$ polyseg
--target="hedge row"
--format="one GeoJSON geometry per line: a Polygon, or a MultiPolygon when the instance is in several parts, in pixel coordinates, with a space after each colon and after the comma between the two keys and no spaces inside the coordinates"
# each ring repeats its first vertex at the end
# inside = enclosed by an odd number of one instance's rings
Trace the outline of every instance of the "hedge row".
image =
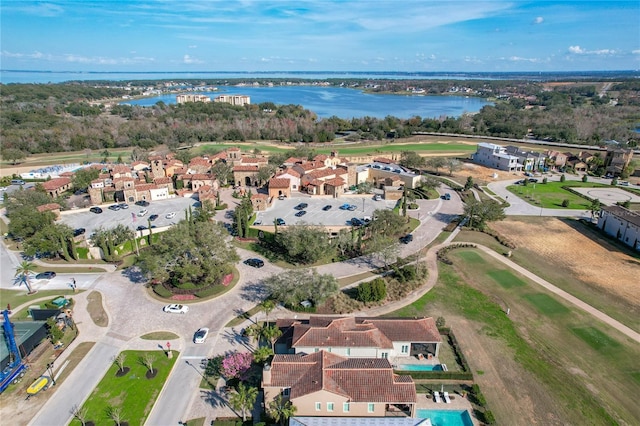
{"type": "Polygon", "coordinates": [[[498,232],[492,229],[487,227],[483,228],[477,228],[469,228],[475,231],[482,232],[495,238],[502,245],[511,249],[516,249],[517,247],[515,243],[502,235],[498,232]]]}
{"type": "Polygon", "coordinates": [[[452,330],[448,328],[444,328],[439,330],[441,334],[447,336],[449,343],[453,349],[454,353],[457,362],[462,368],[466,372],[471,373],[471,369],[469,365],[460,348],[456,338],[452,330]]]}
{"type": "Polygon", "coordinates": [[[456,244],[452,244],[437,251],[437,259],[442,262],[448,265],[452,265],[453,263],[447,256],[447,254],[450,250],[458,248],[477,248],[477,244],[465,243],[460,243],[456,244]]]}
{"type": "Polygon", "coordinates": [[[587,200],[591,202],[595,202],[593,201],[597,199],[592,198],[573,189],[572,187],[566,185],[561,188],[571,193],[587,200]]]}
{"type": "Polygon", "coordinates": [[[408,375],[415,379],[430,379],[453,380],[473,380],[473,374],[470,372],[444,371],[416,371],[394,370],[395,373],[401,375],[408,375]]]}

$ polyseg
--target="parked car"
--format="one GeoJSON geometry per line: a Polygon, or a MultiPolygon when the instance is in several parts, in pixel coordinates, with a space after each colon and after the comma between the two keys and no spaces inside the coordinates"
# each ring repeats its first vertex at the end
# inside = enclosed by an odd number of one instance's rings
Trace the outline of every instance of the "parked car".
{"type": "Polygon", "coordinates": [[[168,304],[170,305],[166,305],[163,309],[164,312],[171,313],[177,313],[184,314],[188,312],[189,311],[189,307],[185,305],[175,304],[168,304]]]}
{"type": "Polygon", "coordinates": [[[126,203],[120,203],[119,205],[121,209],[128,209],[129,207],[130,206],[126,203]]]}
{"type": "Polygon", "coordinates": [[[156,221],[154,220],[158,219],[159,216],[156,214],[154,214],[150,216],[149,219],[151,221],[156,221]]]}
{"type": "Polygon", "coordinates": [[[34,277],[39,280],[42,279],[51,279],[55,277],[56,275],[56,273],[52,271],[45,271],[47,272],[39,273],[34,277]]]}
{"type": "Polygon", "coordinates": [[[333,207],[330,205],[325,205],[322,209],[323,211],[327,211],[331,209],[333,207]]]}
{"type": "Polygon", "coordinates": [[[306,213],[306,211],[302,210],[300,211],[298,211],[295,215],[296,217],[300,217],[305,215],[306,213]]]}
{"type": "Polygon", "coordinates": [[[244,261],[244,263],[248,265],[256,268],[260,268],[264,266],[264,261],[258,258],[249,258],[244,261]]]}
{"type": "Polygon", "coordinates": [[[209,328],[205,327],[203,327],[196,331],[194,335],[194,340],[193,340],[195,344],[201,344],[205,343],[209,333],[209,328]]]}
{"type": "Polygon", "coordinates": [[[90,210],[90,212],[98,214],[102,213],[102,209],[99,207],[91,207],[90,210]]]}
{"type": "Polygon", "coordinates": [[[145,201],[146,200],[142,200],[135,203],[135,204],[142,207],[147,207],[149,206],[149,202],[145,201]]]}
{"type": "Polygon", "coordinates": [[[82,235],[86,232],[86,229],[84,228],[78,228],[74,230],[74,237],[76,237],[82,235]]]}
{"type": "Polygon", "coordinates": [[[357,208],[357,206],[352,204],[353,205],[349,205],[348,210],[351,211],[355,211],[357,208]]]}
{"type": "Polygon", "coordinates": [[[446,193],[441,197],[445,200],[451,200],[451,195],[450,193],[446,193]]]}
{"type": "Polygon", "coordinates": [[[339,208],[339,209],[344,210],[349,210],[350,206],[350,204],[346,204],[346,203],[342,205],[339,208]]]}
{"type": "Polygon", "coordinates": [[[373,201],[378,201],[382,200],[382,197],[378,194],[376,194],[373,199],[375,200],[373,201]]]}
{"type": "Polygon", "coordinates": [[[535,178],[531,178],[527,180],[531,183],[537,183],[538,181],[539,180],[535,178]]]}
{"type": "Polygon", "coordinates": [[[400,242],[401,242],[404,244],[408,244],[413,241],[413,236],[412,234],[408,234],[400,238],[400,242]]]}
{"type": "Polygon", "coordinates": [[[294,207],[294,209],[299,210],[303,210],[308,207],[308,204],[306,203],[301,203],[294,207]]]}
{"type": "Polygon", "coordinates": [[[171,212],[169,213],[164,217],[167,219],[173,219],[176,215],[176,213],[175,212],[171,212]]]}
{"type": "Polygon", "coordinates": [[[350,222],[352,226],[360,226],[364,225],[364,222],[358,218],[355,218],[355,217],[351,219],[350,222]]]}
{"type": "Polygon", "coordinates": [[[142,231],[148,229],[147,227],[143,225],[139,225],[136,229],[138,231],[142,231]]]}
{"type": "Polygon", "coordinates": [[[147,209],[143,209],[138,212],[137,216],[141,217],[145,216],[148,212],[148,210],[147,209]]]}
{"type": "Polygon", "coordinates": [[[110,210],[117,211],[121,209],[120,205],[119,204],[116,204],[112,205],[108,207],[110,210]]]}
{"type": "Polygon", "coordinates": [[[279,201],[280,200],[284,200],[286,197],[286,195],[282,194],[278,196],[279,201]]]}
{"type": "Polygon", "coordinates": [[[276,221],[277,225],[286,225],[285,221],[281,218],[277,218],[276,221]]]}

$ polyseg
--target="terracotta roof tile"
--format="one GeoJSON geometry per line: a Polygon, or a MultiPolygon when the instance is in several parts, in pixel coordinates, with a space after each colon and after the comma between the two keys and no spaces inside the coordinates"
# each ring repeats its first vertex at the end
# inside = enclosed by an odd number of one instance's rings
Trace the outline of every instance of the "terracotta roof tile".
{"type": "Polygon", "coordinates": [[[67,177],[62,177],[58,178],[54,178],[45,182],[42,184],[45,190],[55,190],[60,188],[71,183],[71,179],[67,177]]]}
{"type": "Polygon", "coordinates": [[[346,184],[345,180],[341,177],[335,177],[337,178],[330,179],[324,182],[326,184],[333,186],[341,186],[346,184]]]}
{"type": "Polygon", "coordinates": [[[277,177],[269,180],[268,187],[271,188],[289,188],[290,186],[290,179],[288,178],[277,178],[277,177]]]}
{"type": "Polygon", "coordinates": [[[156,177],[158,178],[154,178],[153,181],[156,184],[170,184],[172,181],[173,180],[169,177],[156,177]]]}
{"type": "Polygon", "coordinates": [[[234,172],[257,172],[258,170],[258,166],[248,165],[237,165],[239,166],[234,166],[233,169],[234,172]]]}
{"type": "Polygon", "coordinates": [[[48,211],[57,210],[61,209],[61,206],[59,204],[55,203],[50,203],[42,205],[41,205],[37,207],[37,209],[39,212],[43,212],[48,211]]]}

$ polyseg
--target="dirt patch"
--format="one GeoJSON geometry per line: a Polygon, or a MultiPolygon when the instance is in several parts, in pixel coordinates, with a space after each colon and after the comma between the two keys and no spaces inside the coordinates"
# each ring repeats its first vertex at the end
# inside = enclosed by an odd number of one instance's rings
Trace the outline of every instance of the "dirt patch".
{"type": "MultiPolygon", "coordinates": [[[[492,182],[517,178],[518,176],[513,173],[494,169],[471,163],[463,163],[461,169],[453,173],[453,179],[463,185],[465,183],[468,176],[472,177],[475,183],[482,186],[492,182]]],[[[445,171],[444,176],[447,176],[449,170],[445,171]]]]}
{"type": "Polygon", "coordinates": [[[98,326],[103,327],[107,327],[109,322],[107,313],[104,309],[102,302],[102,296],[100,292],[96,291],[92,291],[87,297],[87,310],[93,322],[98,326]]]}
{"type": "Polygon", "coordinates": [[[490,226],[515,243],[519,247],[525,247],[548,260],[550,266],[557,265],[570,271],[573,276],[582,281],[603,289],[607,292],[617,295],[636,306],[640,304],[640,287],[632,277],[640,277],[640,261],[620,251],[612,250],[577,231],[564,221],[557,219],[548,219],[538,222],[507,220],[494,223],[490,226]]]}

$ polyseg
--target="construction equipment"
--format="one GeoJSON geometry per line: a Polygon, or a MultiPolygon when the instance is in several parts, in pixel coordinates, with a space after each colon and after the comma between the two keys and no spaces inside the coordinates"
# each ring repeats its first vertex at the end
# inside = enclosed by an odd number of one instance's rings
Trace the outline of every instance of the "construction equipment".
{"type": "Polygon", "coordinates": [[[5,309],[3,312],[3,316],[4,320],[3,325],[4,334],[9,351],[10,362],[4,370],[0,374],[0,394],[12,383],[19,381],[24,375],[27,367],[22,358],[15,340],[14,329],[13,325],[9,319],[9,311],[5,309]]]}

